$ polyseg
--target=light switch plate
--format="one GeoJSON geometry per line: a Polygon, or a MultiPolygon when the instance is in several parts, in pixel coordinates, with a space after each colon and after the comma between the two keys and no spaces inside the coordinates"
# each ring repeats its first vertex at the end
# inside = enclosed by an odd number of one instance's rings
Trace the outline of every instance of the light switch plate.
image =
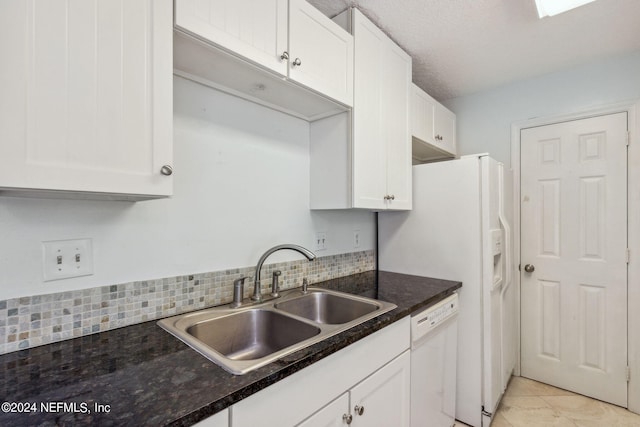
{"type": "Polygon", "coordinates": [[[91,275],[93,274],[93,266],[92,243],[91,239],[78,239],[72,240],[51,241],[43,242],[43,257],[44,281],[50,281],[68,278],[91,275]]]}

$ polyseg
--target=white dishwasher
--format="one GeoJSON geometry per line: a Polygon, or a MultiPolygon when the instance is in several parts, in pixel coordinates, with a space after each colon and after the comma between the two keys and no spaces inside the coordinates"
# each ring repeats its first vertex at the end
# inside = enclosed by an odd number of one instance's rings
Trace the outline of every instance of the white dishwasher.
{"type": "Polygon", "coordinates": [[[457,332],[458,298],[457,293],[412,316],[411,329],[412,344],[411,351],[411,388],[410,421],[411,427],[451,427],[455,422],[456,385],[457,332]]]}

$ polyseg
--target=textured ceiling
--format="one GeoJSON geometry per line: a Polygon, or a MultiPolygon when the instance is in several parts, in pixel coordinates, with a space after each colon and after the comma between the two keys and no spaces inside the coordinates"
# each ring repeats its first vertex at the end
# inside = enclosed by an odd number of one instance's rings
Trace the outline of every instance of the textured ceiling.
{"type": "Polygon", "coordinates": [[[331,18],[351,5],[357,7],[413,57],[413,79],[416,84],[441,101],[527,78],[634,51],[640,50],[640,0],[599,0],[574,10],[556,16],[539,19],[534,0],[307,0],[331,18]]]}

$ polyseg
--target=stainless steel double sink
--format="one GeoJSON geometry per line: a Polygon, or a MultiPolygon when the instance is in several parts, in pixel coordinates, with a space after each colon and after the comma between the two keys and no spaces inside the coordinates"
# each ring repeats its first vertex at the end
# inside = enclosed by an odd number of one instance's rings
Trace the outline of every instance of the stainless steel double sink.
{"type": "Polygon", "coordinates": [[[394,304],[334,291],[317,288],[310,288],[306,294],[297,289],[283,292],[281,297],[265,302],[238,308],[223,306],[180,315],[158,321],[158,324],[162,327],[203,355],[233,374],[244,374],[294,352],[321,341],[396,308],[394,304]]]}

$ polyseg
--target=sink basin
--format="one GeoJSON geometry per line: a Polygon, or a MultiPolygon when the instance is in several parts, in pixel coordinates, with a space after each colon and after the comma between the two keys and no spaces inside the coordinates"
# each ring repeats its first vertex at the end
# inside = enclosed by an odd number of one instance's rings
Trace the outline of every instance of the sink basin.
{"type": "Polygon", "coordinates": [[[261,303],[245,302],[244,306],[237,308],[222,306],[176,316],[157,321],[160,326],[212,361],[233,374],[244,374],[339,333],[389,311],[395,308],[393,304],[334,291],[315,288],[310,288],[309,293],[304,294],[297,289],[282,292],[282,297],[261,303]]]}
{"type": "Polygon", "coordinates": [[[342,324],[347,323],[375,311],[379,309],[379,304],[362,300],[352,296],[343,296],[325,292],[313,292],[302,296],[279,303],[275,303],[275,308],[291,314],[295,315],[323,324],[342,324]]]}
{"type": "Polygon", "coordinates": [[[251,360],[261,358],[321,333],[319,328],[273,311],[256,309],[242,312],[219,318],[212,319],[199,322],[187,328],[186,332],[224,356],[232,360],[251,360]]]}

